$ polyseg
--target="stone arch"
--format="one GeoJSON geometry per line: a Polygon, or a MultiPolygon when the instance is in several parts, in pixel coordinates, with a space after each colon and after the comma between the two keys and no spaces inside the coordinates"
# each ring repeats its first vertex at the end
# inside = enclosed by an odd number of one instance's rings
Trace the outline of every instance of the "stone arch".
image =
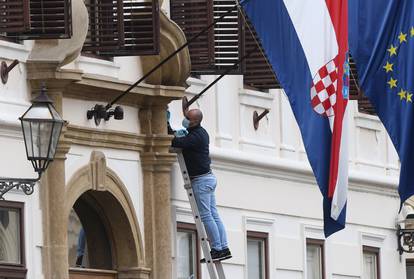
{"type": "Polygon", "coordinates": [[[115,172],[106,166],[106,161],[105,156],[102,152],[92,151],[89,164],[79,169],[70,179],[66,187],[66,216],[69,217],[70,211],[78,199],[83,195],[93,196],[95,207],[99,207],[99,212],[105,217],[105,221],[110,229],[110,236],[116,259],[114,259],[118,272],[127,274],[128,278],[148,278],[150,272],[146,265],[144,254],[143,242],[138,221],[132,201],[125,186],[115,172]]]}

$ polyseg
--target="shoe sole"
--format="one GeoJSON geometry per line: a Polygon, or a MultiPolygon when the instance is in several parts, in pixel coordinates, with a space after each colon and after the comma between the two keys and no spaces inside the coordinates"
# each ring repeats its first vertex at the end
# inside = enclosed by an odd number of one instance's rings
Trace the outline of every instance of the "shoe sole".
{"type": "Polygon", "coordinates": [[[218,261],[222,261],[232,258],[232,255],[229,255],[222,258],[219,258],[218,261]]]}
{"type": "MultiPolygon", "coordinates": [[[[217,262],[223,261],[228,259],[232,258],[232,255],[227,256],[214,259],[213,260],[214,263],[217,262]]],[[[200,260],[201,265],[202,264],[207,263],[207,262],[206,260],[202,261],[204,260],[200,260]]]]}

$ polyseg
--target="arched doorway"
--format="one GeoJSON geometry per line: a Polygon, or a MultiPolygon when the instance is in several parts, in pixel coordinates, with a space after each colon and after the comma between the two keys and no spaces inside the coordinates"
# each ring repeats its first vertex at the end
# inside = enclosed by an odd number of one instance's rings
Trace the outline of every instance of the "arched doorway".
{"type": "Polygon", "coordinates": [[[126,188],[115,173],[107,167],[103,153],[99,152],[93,152],[89,164],[74,174],[68,185],[66,193],[68,200],[67,214],[68,218],[68,261],[70,268],[70,279],[105,278],[125,278],[138,279],[149,278],[150,271],[146,266],[143,253],[143,245],[135,210],[129,196],[126,188]]]}

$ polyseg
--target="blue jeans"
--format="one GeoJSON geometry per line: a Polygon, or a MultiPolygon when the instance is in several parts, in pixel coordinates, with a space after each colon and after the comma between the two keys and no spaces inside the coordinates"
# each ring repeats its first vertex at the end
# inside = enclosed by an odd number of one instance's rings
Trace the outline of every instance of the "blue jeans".
{"type": "Polygon", "coordinates": [[[226,232],[223,224],[220,218],[216,207],[215,190],[217,183],[216,177],[212,174],[207,174],[202,176],[194,178],[191,180],[194,196],[196,200],[200,215],[202,221],[205,227],[208,237],[210,240],[211,248],[216,250],[220,250],[228,248],[226,232]]]}

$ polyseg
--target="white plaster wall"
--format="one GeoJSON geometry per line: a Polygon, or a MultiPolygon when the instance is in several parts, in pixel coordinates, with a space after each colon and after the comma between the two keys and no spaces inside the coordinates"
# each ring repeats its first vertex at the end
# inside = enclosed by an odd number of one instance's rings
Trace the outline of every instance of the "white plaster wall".
{"type": "MultiPolygon", "coordinates": [[[[306,238],[323,239],[322,198],[308,162],[299,130],[283,90],[271,90],[267,93],[243,89],[241,76],[228,76],[211,89],[192,107],[202,109],[204,116],[203,125],[210,134],[210,148],[213,170],[218,179],[217,198],[219,209],[227,230],[233,258],[224,263],[227,278],[247,278],[246,258],[246,230],[269,232],[270,256],[270,278],[306,278],[306,238]],[[255,110],[260,114],[265,109],[270,109],[270,113],[261,121],[257,132],[253,127],[252,117],[255,110]]],[[[351,100],[350,135],[350,190],[348,198],[347,228],[325,240],[326,278],[362,278],[362,246],[367,245],[380,248],[381,278],[405,278],[405,259],[398,256],[395,223],[399,207],[399,199],[396,191],[398,183],[399,167],[398,157],[386,132],[377,117],[358,113],[356,103],[351,100]]],[[[172,172],[172,199],[175,221],[194,223],[177,163],[172,172]]],[[[190,99],[215,78],[202,76],[200,81],[190,77],[187,95],[190,99]]],[[[171,123],[174,128],[181,128],[181,101],[174,101],[169,106],[172,116],[171,123]]],[[[208,272],[203,268],[203,278],[208,278],[208,272]]]]}

